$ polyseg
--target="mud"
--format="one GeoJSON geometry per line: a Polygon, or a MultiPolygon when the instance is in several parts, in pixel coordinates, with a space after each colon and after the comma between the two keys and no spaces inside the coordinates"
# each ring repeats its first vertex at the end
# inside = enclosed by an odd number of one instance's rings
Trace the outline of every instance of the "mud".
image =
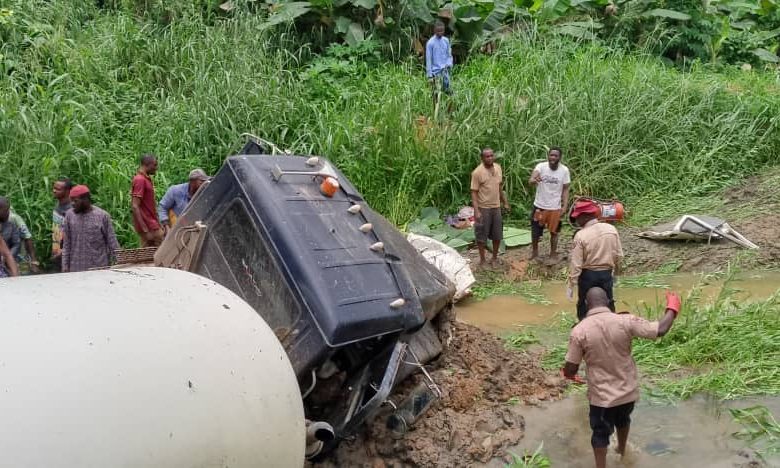
{"type": "MultiPolygon", "coordinates": [[[[432,376],[442,390],[443,396],[414,427],[399,440],[394,440],[386,427],[386,419],[392,410],[388,408],[373,421],[365,432],[352,441],[344,442],[333,456],[322,465],[330,467],[391,467],[412,466],[427,467],[438,466],[461,467],[480,465],[496,459],[509,461],[507,449],[520,443],[525,430],[523,412],[529,405],[560,398],[563,391],[563,384],[560,378],[541,369],[538,355],[507,350],[502,340],[494,335],[463,323],[456,323],[448,352],[430,366],[432,376]]],[[[418,374],[413,381],[403,387],[409,389],[421,380],[418,374]]],[[[397,403],[403,399],[403,394],[391,398],[397,403]]]]}

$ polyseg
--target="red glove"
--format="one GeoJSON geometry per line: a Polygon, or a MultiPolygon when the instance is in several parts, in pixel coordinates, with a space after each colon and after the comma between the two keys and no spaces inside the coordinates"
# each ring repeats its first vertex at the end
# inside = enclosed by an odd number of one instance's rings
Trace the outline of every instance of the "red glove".
{"type": "Polygon", "coordinates": [[[577,384],[585,384],[585,381],[577,374],[575,374],[572,378],[566,377],[563,367],[562,369],[561,367],[560,372],[561,376],[565,379],[570,380],[574,383],[577,384]]]}
{"type": "Polygon", "coordinates": [[[670,291],[666,291],[666,310],[672,310],[676,318],[681,308],[681,300],[678,294],[674,292],[670,291]]]}

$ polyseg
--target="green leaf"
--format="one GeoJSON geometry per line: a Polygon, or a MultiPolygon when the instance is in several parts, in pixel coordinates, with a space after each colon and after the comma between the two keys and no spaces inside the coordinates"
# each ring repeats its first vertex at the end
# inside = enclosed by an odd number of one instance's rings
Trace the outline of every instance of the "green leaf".
{"type": "Polygon", "coordinates": [[[752,53],[762,60],[767,62],[776,63],[780,63],[780,57],[773,53],[763,48],[759,48],[752,51],[752,53]]]}
{"type": "Polygon", "coordinates": [[[377,4],[377,0],[352,0],[352,4],[358,7],[366,9],[371,9],[375,8],[377,4]]]}
{"type": "Polygon", "coordinates": [[[643,16],[650,16],[659,17],[684,21],[690,20],[692,18],[688,14],[672,10],[664,9],[654,9],[644,13],[643,16]]]}
{"type": "Polygon", "coordinates": [[[445,233],[438,233],[430,236],[431,238],[440,242],[446,242],[448,238],[447,234],[445,233]]]}
{"type": "Polygon", "coordinates": [[[416,220],[407,225],[407,231],[420,235],[430,236],[432,234],[431,230],[428,225],[427,225],[420,220],[416,220]]]}
{"type": "Polygon", "coordinates": [[[483,30],[487,32],[492,32],[497,30],[502,26],[507,15],[511,4],[506,0],[496,0],[494,3],[493,9],[485,19],[483,25],[483,30]]]}
{"type": "Polygon", "coordinates": [[[458,238],[453,238],[446,242],[446,246],[447,245],[453,248],[458,249],[466,247],[470,244],[469,243],[458,238]]]}
{"type": "Polygon", "coordinates": [[[335,21],[335,29],[336,33],[341,34],[345,34],[348,30],[351,23],[351,19],[343,16],[338,16],[335,21]]]}
{"type": "Polygon", "coordinates": [[[361,25],[357,23],[352,22],[349,26],[347,31],[345,35],[345,39],[348,45],[352,46],[356,46],[360,43],[365,40],[364,31],[361,25]]]}
{"type": "Polygon", "coordinates": [[[531,244],[531,233],[529,230],[521,229],[510,227],[504,227],[503,232],[503,239],[507,247],[515,247],[525,245],[531,244]]]}
{"type": "Polygon", "coordinates": [[[542,21],[553,21],[562,17],[567,14],[571,7],[570,0],[545,0],[542,7],[538,13],[539,19],[542,21]]]}
{"type": "Polygon", "coordinates": [[[460,233],[457,237],[461,239],[470,243],[475,241],[475,236],[474,229],[462,229],[460,233]]]}
{"type": "Polygon", "coordinates": [[[593,40],[597,37],[589,29],[578,26],[570,25],[567,24],[565,25],[556,26],[553,31],[558,34],[562,34],[567,35],[581,39],[593,40]]]}
{"type": "Polygon", "coordinates": [[[264,30],[277,25],[291,22],[309,12],[312,6],[310,2],[306,1],[298,1],[296,2],[282,3],[279,7],[275,9],[265,22],[260,25],[259,29],[264,30]]]}
{"type": "Polygon", "coordinates": [[[434,19],[430,12],[427,0],[405,0],[400,3],[404,4],[411,16],[416,20],[421,21],[425,23],[432,23],[434,19]]]}
{"type": "Polygon", "coordinates": [[[421,218],[424,219],[434,218],[437,219],[441,218],[441,216],[440,212],[437,208],[433,207],[426,207],[421,210],[420,215],[421,218]]]}

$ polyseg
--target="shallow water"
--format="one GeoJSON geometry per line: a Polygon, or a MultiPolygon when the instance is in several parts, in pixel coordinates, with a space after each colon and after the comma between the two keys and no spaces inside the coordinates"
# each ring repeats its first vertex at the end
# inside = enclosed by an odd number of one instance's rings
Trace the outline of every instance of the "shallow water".
{"type": "MultiPolygon", "coordinates": [[[[616,445],[615,436],[611,440],[608,461],[609,467],[652,468],[659,467],[682,468],[746,466],[752,460],[758,460],[754,451],[745,448],[745,443],[731,436],[742,427],[733,421],[727,408],[743,408],[753,405],[765,405],[775,414],[780,414],[780,398],[776,397],[723,403],[702,397],[695,397],[672,406],[641,399],[633,413],[626,456],[621,459],[613,450],[616,445]]],[[[594,466],[590,439],[591,433],[588,423],[588,404],[583,392],[557,402],[538,407],[530,407],[524,412],[526,431],[520,445],[509,450],[516,454],[532,453],[543,443],[543,454],[550,458],[553,467],[589,468],[594,466]]],[[[780,466],[780,457],[766,459],[766,466],[780,466]]],[[[497,461],[487,466],[505,466],[497,461]]]]}
{"type": "MultiPolygon", "coordinates": [[[[504,296],[494,296],[481,301],[469,299],[458,304],[456,308],[458,319],[487,330],[499,333],[511,331],[520,325],[539,324],[547,323],[560,312],[575,314],[575,301],[567,300],[565,283],[559,282],[548,282],[541,285],[539,292],[549,304],[536,304],[520,295],[504,296]]],[[[737,290],[733,297],[743,300],[755,300],[767,298],[780,288],[780,271],[764,271],[739,274],[728,284],[729,288],[737,290]]],[[[659,285],[668,285],[671,289],[680,293],[684,298],[695,289],[699,289],[702,300],[714,300],[722,289],[724,280],[699,274],[673,274],[654,277],[654,281],[659,285]]],[[[617,309],[635,312],[641,311],[647,307],[655,307],[663,302],[664,289],[660,287],[650,287],[636,288],[623,286],[618,285],[614,290],[617,309]]]]}
{"type": "MultiPolygon", "coordinates": [[[[699,396],[673,405],[641,398],[632,416],[632,425],[627,453],[622,459],[610,449],[608,467],[643,468],[668,467],[674,468],[725,467],[746,467],[757,458],[752,450],[746,448],[746,443],[731,436],[742,427],[732,420],[728,407],[743,408],[754,405],[765,405],[777,419],[780,414],[780,397],[722,402],[699,396]]],[[[525,412],[526,432],[521,444],[511,449],[515,454],[532,453],[543,443],[543,454],[550,458],[553,467],[589,468],[594,466],[588,421],[588,404],[583,390],[560,401],[537,407],[528,407],[525,412]]],[[[456,308],[458,319],[502,335],[515,330],[518,326],[548,323],[561,312],[575,315],[575,303],[566,298],[565,285],[560,282],[543,283],[538,291],[549,304],[533,304],[521,295],[495,296],[482,301],[469,300],[459,304],[456,308]]],[[[727,286],[734,291],[734,297],[745,301],[765,299],[780,289],[780,272],[765,271],[739,274],[727,286]]],[[[695,291],[704,303],[714,300],[723,288],[724,279],[694,274],[672,274],[653,278],[658,285],[667,285],[685,297],[695,291]]],[[[660,287],[631,288],[616,286],[615,295],[618,310],[641,311],[648,307],[656,307],[663,299],[664,289],[660,287]]],[[[771,458],[759,466],[780,467],[780,455],[771,458]]],[[[495,460],[487,466],[505,466],[503,462],[495,460]]],[[[616,444],[613,435],[612,449],[616,444]]]]}

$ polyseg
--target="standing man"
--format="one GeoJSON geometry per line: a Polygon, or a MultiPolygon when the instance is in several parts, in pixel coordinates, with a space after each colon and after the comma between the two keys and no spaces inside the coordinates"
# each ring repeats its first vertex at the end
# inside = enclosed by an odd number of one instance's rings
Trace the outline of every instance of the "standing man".
{"type": "Polygon", "coordinates": [[[570,178],[570,170],[560,162],[562,155],[561,148],[553,147],[548,151],[547,162],[538,163],[532,171],[529,183],[536,186],[534,205],[531,214],[532,248],[531,260],[538,257],[539,242],[546,227],[550,233],[550,261],[557,261],[557,251],[558,235],[560,230],[562,211],[566,209],[568,205],[570,178]]]}
{"type": "Polygon", "coordinates": [[[475,235],[480,257],[480,267],[484,266],[486,260],[485,255],[486,243],[488,239],[492,239],[492,265],[497,264],[497,257],[503,229],[501,209],[502,203],[506,210],[511,209],[503,191],[503,182],[502,169],[494,160],[494,151],[490,148],[484,148],[481,152],[482,163],[471,173],[471,196],[475,219],[475,235]]]}
{"type": "Polygon", "coordinates": [[[583,320],[587,313],[585,297],[588,290],[594,287],[599,287],[605,291],[609,300],[609,308],[614,312],[613,287],[613,271],[618,274],[623,253],[621,243],[617,229],[610,224],[598,222],[599,209],[594,202],[587,200],[581,200],[576,203],[571,215],[581,229],[574,236],[570,261],[568,294],[571,299],[573,295],[573,287],[577,285],[578,291],[577,314],[579,320],[583,320]]]}
{"type": "Polygon", "coordinates": [[[4,278],[10,276],[18,276],[19,274],[17,265],[14,258],[1,235],[0,238],[0,278],[4,278]]]}
{"type": "Polygon", "coordinates": [[[110,216],[100,208],[92,205],[90,190],[86,185],[76,185],[70,192],[73,208],[67,212],[62,226],[63,236],[62,261],[62,272],[69,272],[85,271],[90,269],[107,267],[115,257],[115,253],[120,247],[117,241],[110,216]]]}
{"type": "Polygon", "coordinates": [[[20,268],[23,262],[29,265],[29,272],[34,273],[39,273],[39,263],[36,257],[36,252],[32,234],[23,218],[12,210],[10,213],[9,220],[17,227],[21,241],[24,247],[24,256],[21,252],[21,248],[15,259],[20,268]]]}
{"type": "Polygon", "coordinates": [[[55,271],[61,271],[62,267],[61,257],[62,243],[62,225],[64,221],[65,215],[72,206],[70,197],[70,193],[72,186],[72,182],[68,177],[63,177],[54,182],[52,189],[53,198],[57,201],[52,213],[52,239],[51,260],[55,271]]]}
{"type": "Polygon", "coordinates": [[[624,455],[631,422],[630,416],[639,397],[637,370],[632,354],[632,338],[637,337],[654,340],[665,335],[670,329],[680,310],[681,304],[678,294],[667,291],[665,313],[660,321],[650,322],[642,318],[626,313],[616,314],[607,307],[609,299],[603,289],[596,287],[587,290],[588,319],[578,323],[571,331],[563,372],[565,378],[575,380],[581,360],[585,361],[587,370],[588,397],[590,405],[589,419],[592,432],[591,442],[597,468],[605,468],[610,435],[617,427],[618,453],[624,455]]]}
{"type": "Polygon", "coordinates": [[[174,226],[176,222],[176,218],[185,210],[191,199],[200,188],[202,184],[210,179],[202,169],[198,168],[193,170],[189,173],[189,182],[172,186],[168,189],[158,205],[158,217],[165,231],[174,226]]]}
{"type": "Polygon", "coordinates": [[[449,39],[444,37],[445,27],[443,21],[437,20],[434,25],[434,35],[427,41],[425,53],[426,67],[426,75],[432,88],[433,98],[434,112],[436,112],[438,105],[441,91],[448,95],[452,94],[450,87],[450,71],[453,65],[453,61],[449,39]]]}
{"type": "Polygon", "coordinates": [[[0,197],[0,235],[3,239],[12,256],[16,259],[19,255],[21,244],[21,238],[20,231],[16,223],[11,218],[10,203],[8,199],[4,197],[0,197]]]}
{"type": "Polygon", "coordinates": [[[155,155],[147,154],[141,157],[139,170],[132,180],[131,196],[132,200],[132,211],[135,230],[139,236],[142,247],[156,247],[160,245],[164,237],[164,232],[159,222],[156,207],[154,186],[151,177],[156,173],[158,164],[155,155]]]}

